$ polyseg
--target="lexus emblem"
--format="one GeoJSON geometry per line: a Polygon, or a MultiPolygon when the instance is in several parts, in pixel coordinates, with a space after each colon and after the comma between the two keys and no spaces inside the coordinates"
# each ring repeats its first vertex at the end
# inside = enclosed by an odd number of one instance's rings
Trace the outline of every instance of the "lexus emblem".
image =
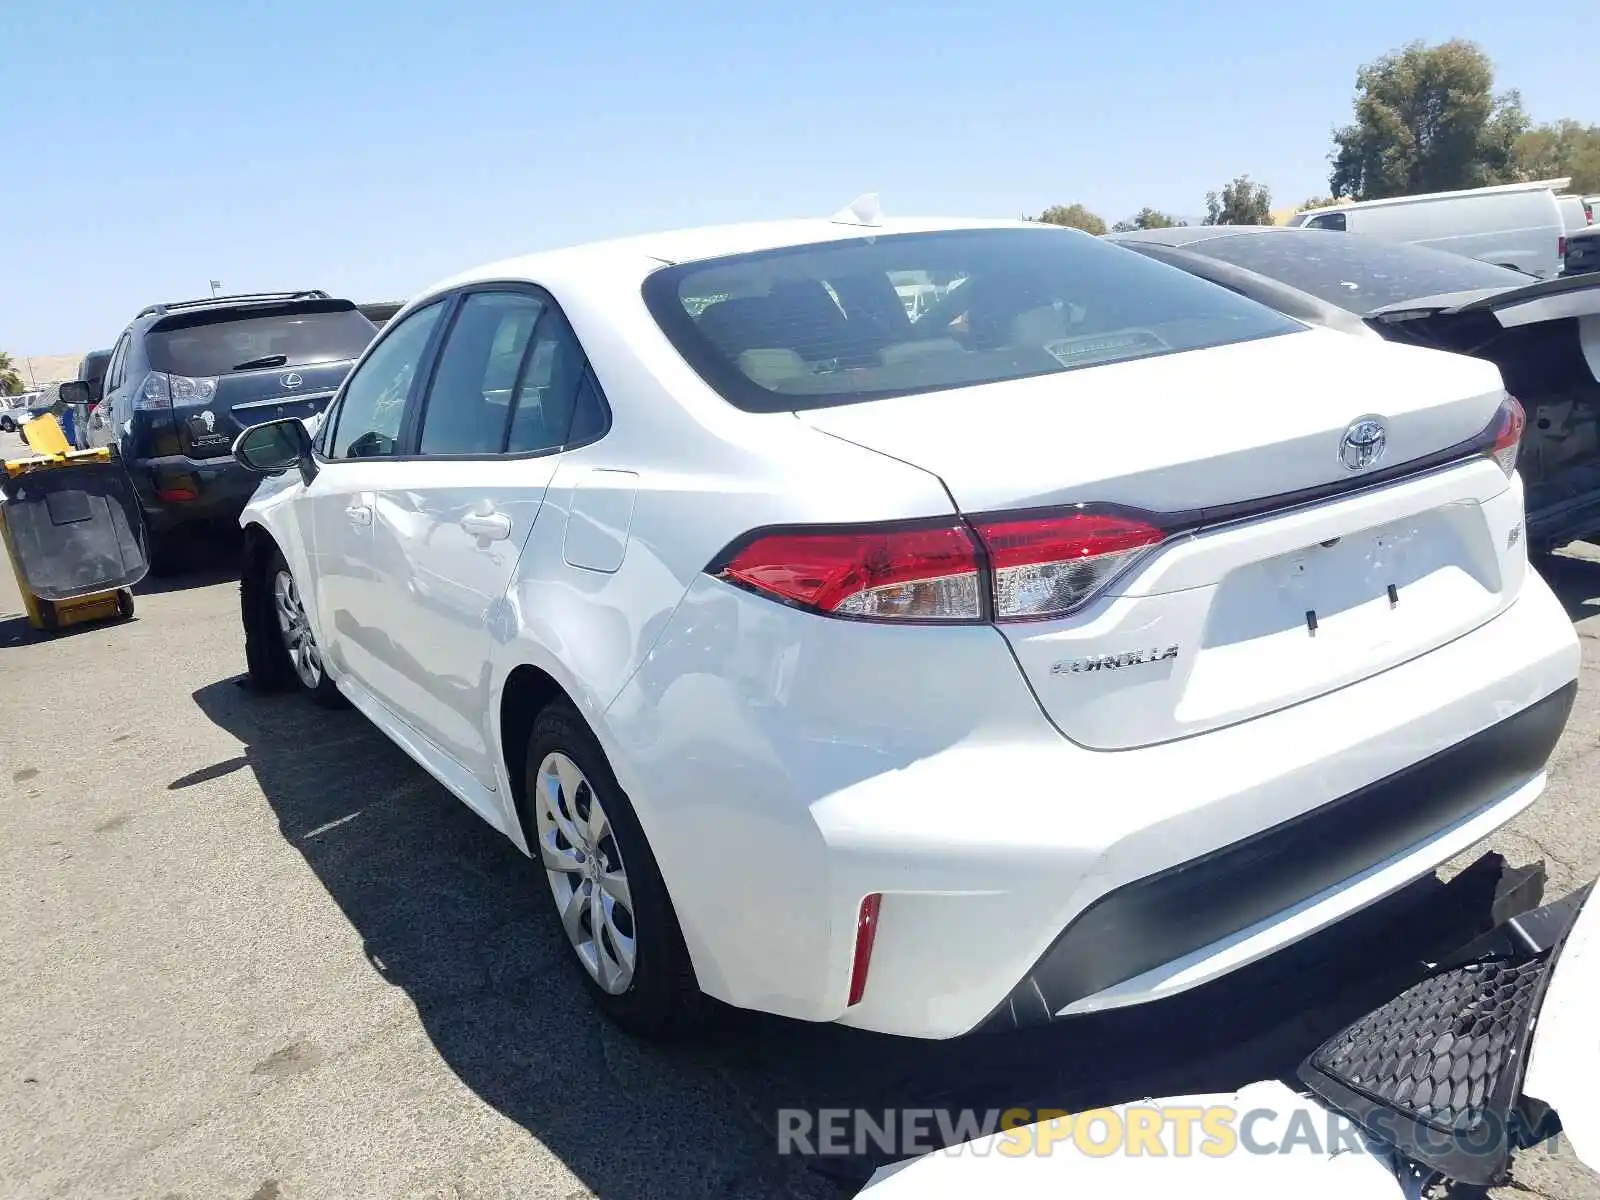
{"type": "Polygon", "coordinates": [[[1386,449],[1386,430],[1382,422],[1374,417],[1363,417],[1352,423],[1344,433],[1339,450],[1340,461],[1345,468],[1351,471],[1358,471],[1368,469],[1380,461],[1386,449]]]}
{"type": "Polygon", "coordinates": [[[286,389],[292,389],[300,387],[304,381],[302,377],[299,373],[291,372],[280,376],[280,385],[286,389]]]}

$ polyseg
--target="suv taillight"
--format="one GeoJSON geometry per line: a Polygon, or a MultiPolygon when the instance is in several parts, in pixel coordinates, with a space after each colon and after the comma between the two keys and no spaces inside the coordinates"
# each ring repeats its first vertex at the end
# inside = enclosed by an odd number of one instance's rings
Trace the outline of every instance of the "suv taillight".
{"type": "Polygon", "coordinates": [[[1516,468],[1521,438],[1525,424],[1525,413],[1519,401],[1508,394],[1500,407],[1494,422],[1494,438],[1489,454],[1501,467],[1508,478],[1512,476],[1516,468]]]}
{"type": "Polygon", "coordinates": [[[1565,235],[1558,236],[1558,259],[1565,260],[1567,249],[1567,239],[1565,235]]]}
{"type": "Polygon", "coordinates": [[[188,377],[151,370],[133,395],[133,408],[137,411],[148,411],[205,405],[215,399],[218,377],[188,377]]]}
{"type": "Polygon", "coordinates": [[[1145,514],[1087,506],[1070,509],[886,524],[881,526],[757,532],[741,540],[707,569],[719,578],[780,601],[831,616],[860,619],[972,623],[986,620],[1011,621],[1059,617],[1081,606],[1167,534],[1145,514]]]}

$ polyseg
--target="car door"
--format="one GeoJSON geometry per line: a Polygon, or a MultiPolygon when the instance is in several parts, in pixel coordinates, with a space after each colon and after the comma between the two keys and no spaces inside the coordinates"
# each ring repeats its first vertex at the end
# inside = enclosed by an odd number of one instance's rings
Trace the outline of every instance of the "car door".
{"type": "Polygon", "coordinates": [[[549,295],[535,289],[497,285],[462,293],[411,432],[414,454],[396,468],[377,496],[375,530],[383,593],[394,606],[395,656],[388,665],[400,716],[487,787],[493,789],[495,774],[489,736],[490,640],[507,624],[505,593],[538,514],[562,449],[570,443],[573,415],[588,374],[586,361],[569,326],[549,295]]]}
{"type": "Polygon", "coordinates": [[[374,527],[375,497],[398,469],[406,408],[418,391],[449,302],[443,299],[417,309],[385,332],[347,379],[333,411],[318,435],[318,472],[294,503],[294,514],[309,569],[300,591],[312,598],[318,641],[337,678],[352,681],[385,702],[393,687],[391,663],[396,654],[393,598],[383,592],[374,527]]]}

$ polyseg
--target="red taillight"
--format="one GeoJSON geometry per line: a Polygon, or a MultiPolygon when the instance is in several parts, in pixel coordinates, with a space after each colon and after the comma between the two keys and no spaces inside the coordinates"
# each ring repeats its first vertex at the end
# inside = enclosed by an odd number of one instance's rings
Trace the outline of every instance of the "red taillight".
{"type": "Polygon", "coordinates": [[[719,577],[783,601],[834,616],[887,620],[963,621],[1036,619],[1062,615],[1085,602],[1138,556],[1167,536],[1161,527],[1139,514],[1080,506],[1074,509],[975,517],[964,523],[952,519],[881,526],[756,533],[710,569],[719,577]]]}
{"type": "Polygon", "coordinates": [[[842,528],[828,531],[780,532],[758,535],[735,553],[716,574],[794,604],[841,616],[937,620],[975,620],[980,617],[978,555],[967,529],[953,518],[937,522],[875,528],[842,528]]]}
{"type": "Polygon", "coordinates": [[[1137,516],[1082,509],[1061,514],[1036,517],[975,518],[971,524],[987,549],[993,572],[994,612],[997,620],[1057,616],[1079,605],[1142,552],[1165,538],[1162,529],[1137,516]]]}
{"type": "Polygon", "coordinates": [[[1558,258],[1565,259],[1567,248],[1567,238],[1563,235],[1558,237],[1558,258]]]}
{"type": "Polygon", "coordinates": [[[864,994],[875,940],[882,895],[875,893],[865,897],[860,904],[847,1006],[859,1004],[864,994]]]}
{"type": "Polygon", "coordinates": [[[1514,397],[1507,395],[1496,418],[1494,439],[1490,453],[1509,478],[1516,468],[1521,437],[1525,426],[1525,414],[1520,402],[1514,397]]]}
{"type": "Polygon", "coordinates": [[[158,499],[167,502],[173,502],[178,503],[195,501],[198,497],[198,492],[191,487],[183,486],[160,488],[156,492],[158,499]]]}

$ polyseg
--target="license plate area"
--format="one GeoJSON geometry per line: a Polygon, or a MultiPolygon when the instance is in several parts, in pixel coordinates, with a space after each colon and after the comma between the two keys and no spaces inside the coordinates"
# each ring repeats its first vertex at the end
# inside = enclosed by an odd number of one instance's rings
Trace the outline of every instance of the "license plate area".
{"type": "Polygon", "coordinates": [[[304,396],[290,396],[254,401],[234,406],[230,411],[238,425],[243,428],[276,420],[290,418],[306,419],[323,411],[332,395],[304,396]]]}
{"type": "Polygon", "coordinates": [[[1356,531],[1239,567],[1219,584],[1209,606],[1200,645],[1178,709],[1184,720],[1209,720],[1277,698],[1319,693],[1394,666],[1466,633],[1494,615],[1502,605],[1503,581],[1481,508],[1472,502],[1448,505],[1376,527],[1356,531]]]}

